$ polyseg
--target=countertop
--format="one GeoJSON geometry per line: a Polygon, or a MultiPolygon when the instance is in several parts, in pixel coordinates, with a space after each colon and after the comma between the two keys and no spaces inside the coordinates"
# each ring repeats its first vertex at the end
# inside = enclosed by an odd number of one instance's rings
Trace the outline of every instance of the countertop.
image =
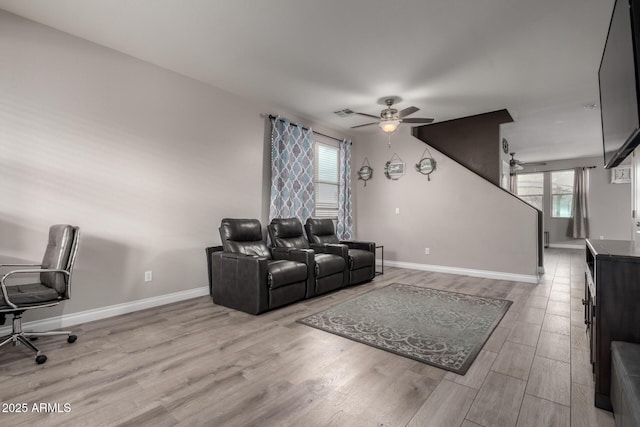
{"type": "Polygon", "coordinates": [[[605,240],[587,239],[586,242],[591,249],[592,253],[597,256],[610,256],[621,257],[640,258],[640,242],[624,240],[605,240]]]}

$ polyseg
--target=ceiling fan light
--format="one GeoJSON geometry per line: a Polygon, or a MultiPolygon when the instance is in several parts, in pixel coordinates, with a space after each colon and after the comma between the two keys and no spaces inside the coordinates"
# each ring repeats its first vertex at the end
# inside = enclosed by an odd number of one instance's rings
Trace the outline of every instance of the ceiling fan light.
{"type": "Polygon", "coordinates": [[[381,120],[379,124],[379,127],[386,133],[393,133],[398,127],[401,121],[397,120],[381,120]]]}

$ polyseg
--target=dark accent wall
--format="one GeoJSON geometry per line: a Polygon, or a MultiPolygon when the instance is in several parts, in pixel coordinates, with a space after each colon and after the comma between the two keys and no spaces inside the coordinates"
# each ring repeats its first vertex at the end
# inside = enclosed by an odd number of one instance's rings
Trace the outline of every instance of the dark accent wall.
{"type": "Polygon", "coordinates": [[[413,136],[419,139],[498,186],[500,186],[501,150],[499,127],[501,123],[513,122],[513,118],[506,109],[495,111],[467,117],[416,127],[412,130],[413,136]]]}

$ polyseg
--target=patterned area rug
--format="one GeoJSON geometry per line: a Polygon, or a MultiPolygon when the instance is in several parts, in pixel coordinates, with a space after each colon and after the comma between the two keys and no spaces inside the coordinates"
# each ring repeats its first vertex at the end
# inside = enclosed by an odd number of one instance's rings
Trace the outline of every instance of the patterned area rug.
{"type": "Polygon", "coordinates": [[[464,375],[488,338],[511,305],[511,301],[469,295],[397,283],[375,290],[329,309],[302,319],[298,322],[440,368],[464,375]]]}

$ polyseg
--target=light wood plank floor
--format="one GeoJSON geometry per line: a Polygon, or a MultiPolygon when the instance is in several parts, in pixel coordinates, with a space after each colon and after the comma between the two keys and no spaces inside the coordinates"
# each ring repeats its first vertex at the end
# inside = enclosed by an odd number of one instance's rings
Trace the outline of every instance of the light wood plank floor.
{"type": "Polygon", "coordinates": [[[0,412],[0,426],[38,425],[83,426],[129,425],[134,426],[445,426],[613,426],[612,414],[593,407],[593,387],[581,304],[583,281],[583,250],[547,250],[546,273],[538,285],[390,268],[369,284],[343,290],[255,317],[214,305],[205,297],[77,326],[78,341],[71,346],[62,338],[43,338],[37,342],[50,358],[46,364],[38,366],[24,348],[0,348],[0,410],[11,410],[8,404],[27,403],[27,413],[0,412]],[[464,377],[296,323],[295,320],[392,282],[413,284],[511,300],[515,302],[464,377]],[[61,412],[47,413],[33,411],[33,403],[59,403],[61,412]]]}

